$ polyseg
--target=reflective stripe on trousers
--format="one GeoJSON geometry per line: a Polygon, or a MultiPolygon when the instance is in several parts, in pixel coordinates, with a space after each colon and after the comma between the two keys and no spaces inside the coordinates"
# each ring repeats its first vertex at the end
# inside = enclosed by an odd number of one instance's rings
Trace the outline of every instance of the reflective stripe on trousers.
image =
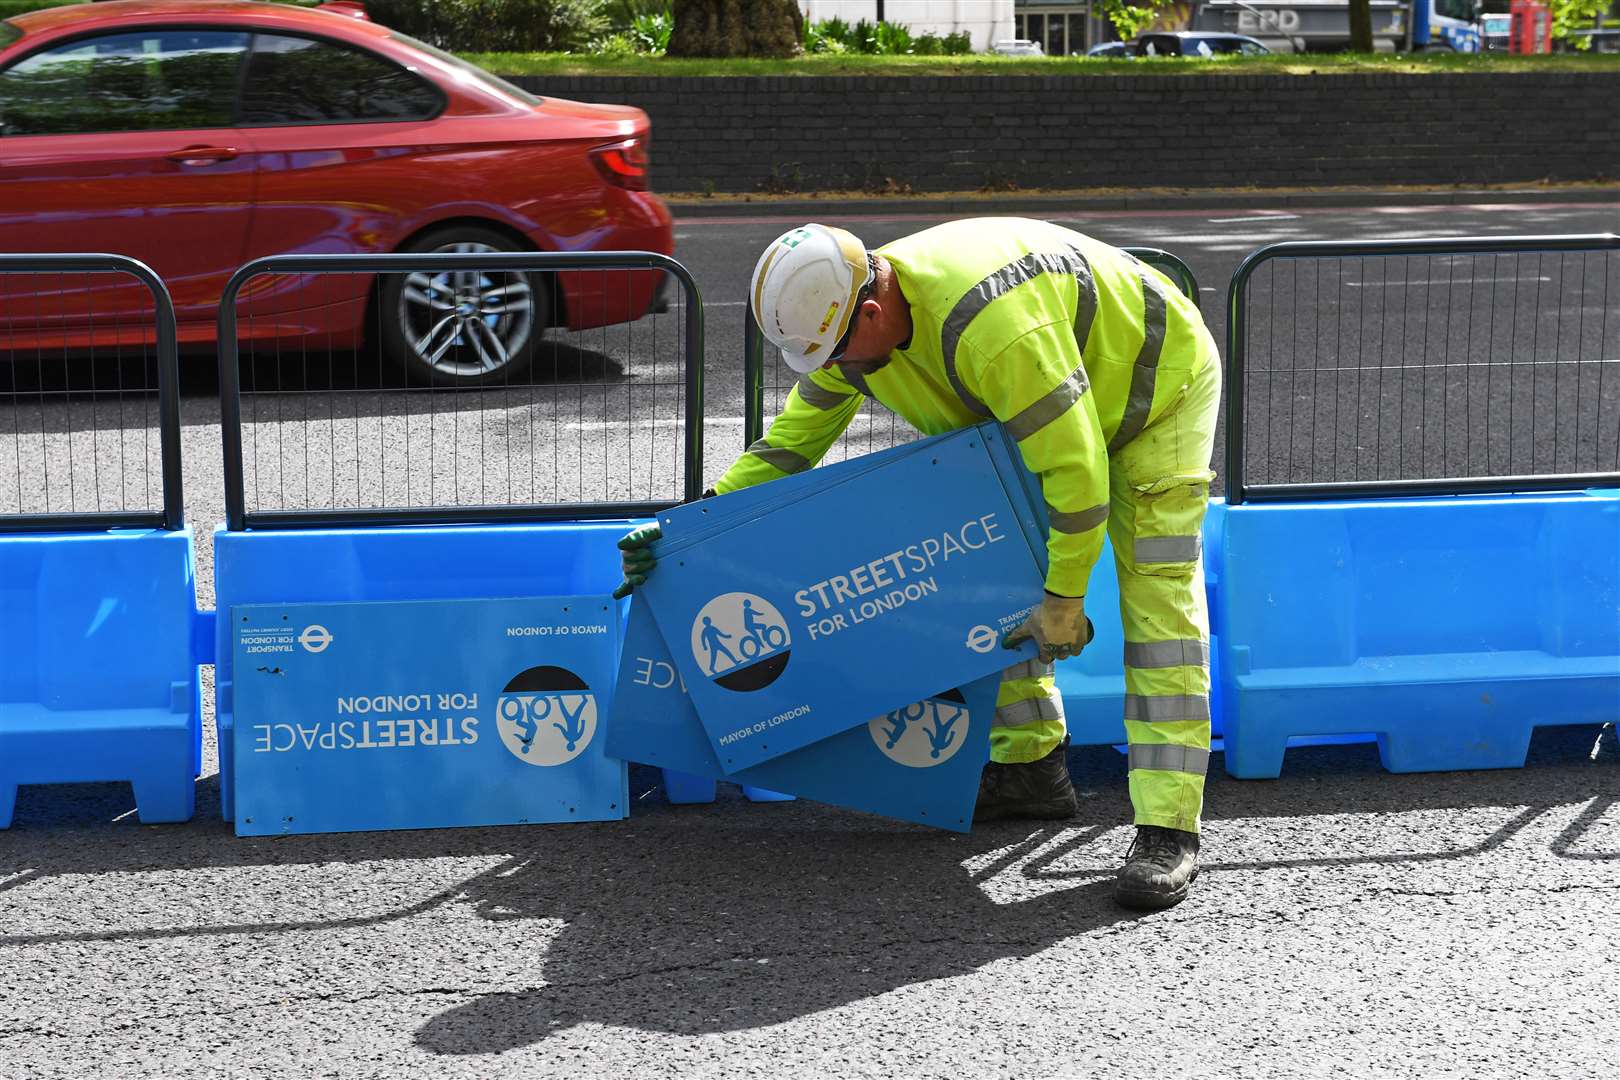
{"type": "Polygon", "coordinates": [[[1042,758],[1061,741],[1067,729],[1061,699],[1056,689],[1053,666],[1030,660],[1004,669],[990,735],[992,761],[1010,764],[1030,762],[1042,758]]]}

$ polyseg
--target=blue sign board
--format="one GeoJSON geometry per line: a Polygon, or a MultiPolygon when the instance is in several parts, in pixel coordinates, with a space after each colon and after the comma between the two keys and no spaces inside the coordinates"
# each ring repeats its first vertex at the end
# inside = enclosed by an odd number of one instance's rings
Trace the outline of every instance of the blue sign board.
{"type": "Polygon", "coordinates": [[[732,774],[723,770],[694,709],[666,645],[645,603],[632,602],[618,682],[607,723],[606,748],[614,756],[942,828],[965,832],[970,828],[979,779],[989,753],[989,734],[1000,677],[999,673],[871,717],[851,716],[840,734],[732,774]]]}
{"type": "Polygon", "coordinates": [[[726,495],[659,514],[665,537],[654,547],[660,566],[638,591],[651,610],[723,770],[730,775],[838,734],[864,718],[924,700],[944,687],[961,686],[1035,654],[1032,643],[1005,652],[999,641],[1043,596],[1044,537],[1024,479],[995,425],[982,425],[900,447],[875,462],[862,459],[754,490],[740,513],[729,511],[726,495]]]}
{"type": "Polygon", "coordinates": [[[618,606],[605,596],[238,606],[232,608],[235,672],[235,822],[237,835],[256,835],[620,819],[627,815],[628,781],[625,763],[607,756],[601,729],[611,700],[619,632],[618,606]]]}

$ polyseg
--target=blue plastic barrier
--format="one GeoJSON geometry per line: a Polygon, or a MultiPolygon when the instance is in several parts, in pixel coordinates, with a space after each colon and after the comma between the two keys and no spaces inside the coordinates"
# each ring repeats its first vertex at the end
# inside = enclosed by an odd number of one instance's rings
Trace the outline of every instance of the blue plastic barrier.
{"type": "MultiPolygon", "coordinates": [[[[1096,633],[1095,641],[1079,657],[1056,664],[1056,683],[1062,699],[1072,745],[1113,745],[1127,742],[1123,722],[1124,703],[1123,632],[1119,609],[1119,593],[1111,542],[1105,538],[1103,550],[1088,586],[1086,610],[1096,633]]],[[[1206,599],[1213,610],[1216,590],[1215,553],[1219,550],[1225,503],[1213,498],[1203,527],[1206,599]]],[[[1213,737],[1220,737],[1224,731],[1220,696],[1214,692],[1219,656],[1213,639],[1211,645],[1212,681],[1211,710],[1213,737]]]]}
{"type": "Polygon", "coordinates": [[[1225,768],[1236,778],[1276,777],[1292,737],[1355,733],[1375,735],[1384,767],[1395,772],[1522,767],[1534,726],[1609,722],[1620,718],[1620,490],[1590,490],[1570,493],[1440,497],[1309,503],[1249,503],[1224,509],[1222,543],[1208,547],[1219,583],[1212,615],[1219,639],[1220,693],[1225,699],[1225,768]]]}
{"type": "Polygon", "coordinates": [[[205,662],[209,619],[197,612],[190,529],[0,536],[0,641],[5,641],[6,663],[0,666],[0,827],[10,826],[18,784],[130,781],[142,823],[185,821],[193,815],[201,752],[201,700],[198,664],[205,662]]]}
{"type": "MultiPolygon", "coordinates": [[[[0,514],[0,736],[0,829],[10,825],[19,784],[131,781],[141,822],[185,821],[193,815],[201,753],[200,663],[212,662],[206,651],[210,613],[197,612],[192,537],[183,524],[176,321],[168,292],[152,270],[134,259],[108,254],[0,255],[0,274],[121,275],[132,278],[151,294],[157,385],[129,387],[137,396],[156,389],[160,464],[160,506],[129,499],[123,483],[100,485],[98,459],[81,463],[88,477],[95,477],[94,509],[55,509],[47,493],[43,506],[0,514]]],[[[38,458],[18,447],[18,493],[36,481],[38,458]]],[[[94,311],[70,313],[87,321],[95,337],[94,311]]],[[[140,485],[150,502],[151,485],[140,485]]]]}
{"type": "MultiPolygon", "coordinates": [[[[715,779],[670,769],[662,769],[661,774],[667,799],[670,803],[679,805],[712,803],[716,801],[719,783],[715,779]]],[[[795,796],[772,792],[748,785],[740,785],[744,795],[750,802],[774,802],[795,801],[795,796]]]]}
{"type": "MultiPolygon", "coordinates": [[[[622,578],[615,541],[642,522],[633,520],[506,525],[284,530],[233,532],[221,527],[214,536],[217,606],[226,615],[237,604],[524,597],[611,592],[622,578]]],[[[222,618],[216,630],[216,721],[220,750],[222,817],[234,820],[234,682],[229,618],[222,618]]]]}

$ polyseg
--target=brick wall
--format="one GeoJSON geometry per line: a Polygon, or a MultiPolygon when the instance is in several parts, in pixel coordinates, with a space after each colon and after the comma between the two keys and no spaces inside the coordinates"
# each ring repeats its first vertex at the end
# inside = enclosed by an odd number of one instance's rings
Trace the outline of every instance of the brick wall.
{"type": "Polygon", "coordinates": [[[1529,74],[1117,77],[700,77],[696,78],[526,77],[513,80],[541,95],[639,106],[653,119],[654,188],[669,192],[846,189],[902,183],[917,191],[973,190],[985,187],[1265,187],[1332,184],[1471,184],[1499,182],[1613,180],[1620,176],[1620,74],[1529,74]]]}

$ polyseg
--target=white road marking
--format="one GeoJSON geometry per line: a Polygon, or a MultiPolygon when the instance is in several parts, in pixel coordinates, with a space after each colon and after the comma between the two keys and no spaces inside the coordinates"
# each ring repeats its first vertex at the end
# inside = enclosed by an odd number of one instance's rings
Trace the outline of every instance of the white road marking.
{"type": "Polygon", "coordinates": [[[1252,216],[1221,218],[1212,218],[1206,219],[1211,223],[1253,223],[1288,220],[1297,220],[1300,215],[1292,214],[1276,214],[1274,215],[1252,216]]]}
{"type": "Polygon", "coordinates": [[[1444,286],[1459,287],[1483,284],[1526,282],[1551,282],[1552,278],[1547,276],[1527,277],[1480,277],[1465,279],[1453,276],[1447,281],[1432,279],[1421,281],[1403,281],[1399,280],[1380,282],[1347,281],[1338,284],[1353,288],[1394,286],[1399,287],[1423,288],[1444,286]]]}

